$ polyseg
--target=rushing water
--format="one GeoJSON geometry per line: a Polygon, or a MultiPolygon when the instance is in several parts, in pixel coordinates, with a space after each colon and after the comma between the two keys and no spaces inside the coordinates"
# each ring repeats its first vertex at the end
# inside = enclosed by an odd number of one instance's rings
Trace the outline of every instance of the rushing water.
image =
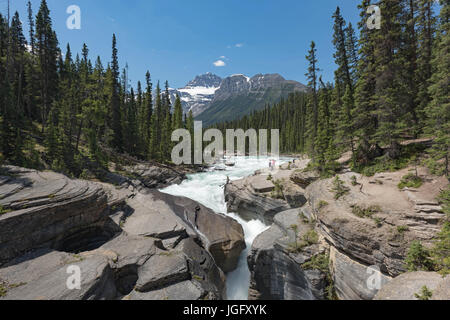
{"type": "MultiPolygon", "coordinates": [[[[247,248],[242,253],[239,260],[237,269],[227,275],[227,295],[229,300],[246,300],[248,297],[248,291],[250,279],[250,274],[247,263],[247,255],[255,238],[268,228],[259,220],[246,221],[234,213],[228,212],[224,197],[224,186],[228,177],[232,180],[240,179],[253,174],[256,170],[268,167],[269,162],[269,158],[237,157],[235,160],[235,167],[227,167],[226,171],[212,171],[189,175],[187,180],[179,185],[173,185],[160,191],[168,194],[188,197],[210,208],[216,212],[223,213],[237,220],[243,226],[247,248]]],[[[285,163],[291,159],[283,158],[278,164],[285,163]]]]}

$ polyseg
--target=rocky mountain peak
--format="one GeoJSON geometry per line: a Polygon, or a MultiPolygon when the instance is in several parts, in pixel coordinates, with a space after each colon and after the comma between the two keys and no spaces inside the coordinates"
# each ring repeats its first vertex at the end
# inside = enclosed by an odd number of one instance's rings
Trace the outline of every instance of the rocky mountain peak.
{"type": "Polygon", "coordinates": [[[222,78],[214,74],[208,72],[208,73],[201,75],[196,76],[194,80],[190,81],[186,86],[187,87],[208,87],[206,88],[215,87],[215,88],[219,87],[222,81],[222,78]]]}

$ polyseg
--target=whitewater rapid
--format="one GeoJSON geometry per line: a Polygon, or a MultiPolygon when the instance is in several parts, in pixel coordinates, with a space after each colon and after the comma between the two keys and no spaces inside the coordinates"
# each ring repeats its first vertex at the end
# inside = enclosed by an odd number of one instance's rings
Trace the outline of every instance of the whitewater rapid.
{"type": "MultiPolygon", "coordinates": [[[[242,225],[244,231],[247,248],[242,253],[239,260],[237,269],[227,274],[227,296],[229,300],[247,300],[250,281],[250,273],[247,263],[247,256],[252,244],[256,237],[269,227],[259,220],[246,221],[236,214],[231,212],[227,212],[227,208],[224,197],[224,188],[228,176],[231,181],[240,179],[252,175],[256,170],[269,167],[269,158],[261,157],[237,157],[235,160],[235,167],[226,167],[226,171],[212,171],[188,175],[187,179],[179,185],[173,185],[159,191],[169,194],[187,197],[200,203],[210,208],[216,212],[222,213],[235,219],[242,225]]],[[[277,164],[286,163],[292,159],[282,158],[277,164]]]]}

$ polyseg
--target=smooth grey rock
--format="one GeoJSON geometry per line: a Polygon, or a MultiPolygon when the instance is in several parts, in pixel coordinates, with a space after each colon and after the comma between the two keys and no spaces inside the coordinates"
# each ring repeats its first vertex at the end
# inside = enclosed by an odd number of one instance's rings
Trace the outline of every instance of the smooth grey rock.
{"type": "Polygon", "coordinates": [[[446,276],[438,285],[434,291],[431,300],[450,300],[450,276],[446,276]]]}
{"type": "Polygon", "coordinates": [[[135,287],[135,290],[141,292],[146,292],[159,289],[185,280],[189,280],[190,276],[185,257],[179,255],[174,252],[159,252],[150,258],[143,266],[139,268],[138,275],[138,280],[135,287]]]}
{"type": "Polygon", "coordinates": [[[233,219],[223,215],[215,213],[210,209],[190,199],[183,197],[178,197],[154,191],[153,191],[148,194],[137,194],[135,198],[128,201],[135,211],[129,217],[124,224],[124,230],[130,234],[155,237],[164,240],[174,238],[184,239],[189,236],[200,240],[204,246],[213,256],[217,264],[225,273],[235,269],[240,255],[245,246],[244,235],[242,226],[233,219]]]}
{"type": "MultiPolygon", "coordinates": [[[[15,283],[16,287],[8,291],[5,300],[92,300],[113,299],[116,295],[116,291],[113,274],[107,259],[101,256],[91,256],[83,260],[65,265],[50,273],[46,273],[30,282],[25,282],[15,283]],[[70,276],[74,274],[69,268],[74,266],[80,268],[81,281],[80,290],[76,289],[70,289],[67,285],[70,276]]],[[[42,273],[42,271],[37,272],[42,273]]]]}
{"type": "Polygon", "coordinates": [[[246,218],[252,219],[257,218],[269,224],[273,222],[273,217],[278,213],[292,208],[285,200],[275,199],[268,196],[257,193],[251,189],[245,178],[244,180],[232,181],[225,186],[225,200],[227,203],[228,211],[237,213],[246,218]]]}
{"type": "MultiPolygon", "coordinates": [[[[422,287],[425,286],[432,292],[434,298],[434,291],[440,286],[439,290],[435,298],[445,298],[441,295],[446,289],[442,290],[442,285],[448,285],[448,278],[446,281],[439,273],[429,272],[412,272],[400,275],[381,288],[375,297],[375,300],[418,300],[415,296],[415,294],[421,294],[422,287]]],[[[450,298],[448,295],[446,299],[450,298]]],[[[448,293],[448,286],[447,291],[448,293]]]]}
{"type": "Polygon", "coordinates": [[[14,167],[7,168],[12,175],[10,181],[0,186],[1,206],[13,211],[0,215],[0,266],[13,259],[22,255],[28,251],[42,247],[50,247],[64,250],[68,239],[85,239],[89,240],[92,232],[98,229],[104,229],[103,234],[92,239],[93,243],[86,242],[82,245],[91,246],[106,241],[119,231],[118,227],[111,224],[108,215],[107,197],[102,187],[94,183],[78,180],[72,180],[60,174],[52,172],[42,172],[14,167]]]}
{"type": "Polygon", "coordinates": [[[343,300],[372,300],[378,291],[377,287],[382,286],[389,282],[392,278],[376,271],[376,269],[369,269],[369,267],[349,258],[349,257],[339,252],[334,247],[330,247],[330,260],[332,265],[333,275],[333,280],[338,297],[343,300]],[[379,280],[378,284],[374,283],[379,280]]]}
{"type": "Polygon", "coordinates": [[[202,288],[195,284],[191,281],[183,281],[157,290],[146,292],[142,292],[134,291],[127,296],[122,299],[124,300],[188,300],[190,301],[203,299],[207,294],[202,288]]]}

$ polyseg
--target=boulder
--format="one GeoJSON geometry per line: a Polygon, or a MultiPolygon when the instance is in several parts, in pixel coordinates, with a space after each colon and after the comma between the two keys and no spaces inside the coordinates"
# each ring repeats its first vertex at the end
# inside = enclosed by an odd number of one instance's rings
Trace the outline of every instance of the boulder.
{"type": "Polygon", "coordinates": [[[252,219],[257,218],[269,224],[273,221],[273,217],[278,213],[287,210],[291,208],[289,204],[283,199],[277,199],[273,198],[269,195],[264,194],[260,194],[254,191],[250,186],[248,178],[240,180],[229,182],[225,187],[225,199],[227,203],[228,211],[237,213],[247,219],[252,219]]]}
{"type": "Polygon", "coordinates": [[[123,224],[123,229],[130,234],[154,237],[163,240],[176,238],[180,241],[187,237],[198,238],[206,249],[211,253],[217,264],[225,273],[235,269],[240,255],[245,246],[244,233],[241,225],[232,218],[214,212],[210,209],[188,198],[169,195],[155,191],[145,194],[137,194],[128,204],[133,208],[133,212],[123,224]]]}
{"type": "Polygon", "coordinates": [[[446,300],[450,299],[449,290],[449,283],[450,277],[443,278],[443,276],[437,273],[431,272],[412,272],[400,275],[382,287],[375,297],[375,300],[419,300],[416,295],[422,295],[422,289],[425,285],[433,294],[431,299],[446,300]]]}
{"type": "Polygon", "coordinates": [[[304,189],[312,183],[316,181],[320,178],[320,174],[318,172],[314,171],[294,170],[290,176],[291,181],[299,186],[304,189]]]}

